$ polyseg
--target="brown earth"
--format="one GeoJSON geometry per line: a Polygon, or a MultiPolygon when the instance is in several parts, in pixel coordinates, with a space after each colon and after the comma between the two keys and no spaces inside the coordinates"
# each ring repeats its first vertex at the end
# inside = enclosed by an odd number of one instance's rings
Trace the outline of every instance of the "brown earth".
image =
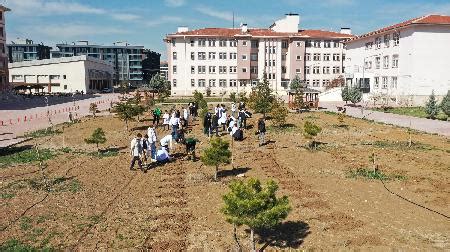
{"type": "MultiPolygon", "coordinates": [[[[376,162],[383,173],[399,177],[385,182],[388,189],[410,200],[450,216],[450,143],[447,138],[412,131],[413,146],[409,149],[402,144],[410,138],[406,129],[355,119],[345,118],[346,127],[338,127],[337,116],[323,113],[301,114],[290,114],[289,123],[297,126],[280,130],[270,127],[267,136],[270,141],[265,147],[259,147],[254,128],[247,130],[244,142],[235,142],[233,148],[234,164],[221,167],[220,182],[212,182],[213,168],[204,166],[199,162],[184,161],[181,153],[174,162],[150,170],[146,173],[129,170],[128,144],[133,135],[144,130],[150,122],[130,123],[134,131],[125,132],[124,123],[113,117],[85,118],[81,123],[65,128],[63,134],[36,139],[23,145],[40,144],[41,148],[60,149],[67,146],[80,152],[61,153],[57,157],[46,162],[45,176],[55,182],[50,193],[37,186],[43,180],[37,164],[16,165],[0,169],[1,205],[0,242],[16,239],[35,246],[51,246],[56,248],[82,250],[105,249],[200,250],[233,250],[235,246],[231,227],[221,213],[222,197],[232,180],[253,177],[263,180],[274,179],[280,186],[280,195],[288,195],[293,209],[288,218],[274,233],[259,238],[259,247],[265,246],[270,250],[284,248],[323,249],[343,248],[384,249],[390,248],[432,250],[450,250],[450,219],[407,202],[388,192],[380,181],[349,177],[349,171],[359,168],[370,168],[369,155],[375,152],[376,162]],[[108,141],[102,148],[113,147],[121,150],[117,156],[100,158],[82,153],[95,151],[95,147],[86,145],[83,140],[98,126],[105,130],[108,141]],[[305,148],[309,140],[304,137],[301,129],[305,120],[312,120],[324,129],[315,140],[322,143],[316,152],[305,148]],[[237,178],[237,174],[244,174],[244,178],[237,178]]],[[[191,133],[201,141],[197,153],[208,145],[208,139],[202,135],[197,120],[191,133]]],[[[243,246],[248,247],[248,230],[241,226],[237,232],[243,246]]],[[[161,137],[170,132],[159,129],[157,136],[161,137]]],[[[178,145],[177,154],[183,150],[178,145]]]]}

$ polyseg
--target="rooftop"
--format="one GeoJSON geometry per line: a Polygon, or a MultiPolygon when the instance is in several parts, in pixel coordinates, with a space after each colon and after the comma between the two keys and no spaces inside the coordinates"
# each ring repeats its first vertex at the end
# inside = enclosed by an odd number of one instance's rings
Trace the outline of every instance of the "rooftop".
{"type": "Polygon", "coordinates": [[[450,16],[438,15],[427,15],[425,16],[417,17],[403,22],[385,27],[356,37],[352,40],[357,40],[363,38],[372,36],[378,34],[383,33],[388,31],[400,29],[411,25],[424,24],[433,25],[431,24],[438,25],[450,25],[450,16]]]}
{"type": "Polygon", "coordinates": [[[66,57],[47,59],[39,60],[35,60],[19,62],[12,63],[8,64],[8,68],[11,69],[16,68],[27,67],[45,65],[55,64],[66,63],[82,61],[89,61],[98,63],[110,66],[112,67],[113,65],[106,61],[101,60],[93,57],[85,56],[87,55],[84,55],[80,56],[66,57]]]}

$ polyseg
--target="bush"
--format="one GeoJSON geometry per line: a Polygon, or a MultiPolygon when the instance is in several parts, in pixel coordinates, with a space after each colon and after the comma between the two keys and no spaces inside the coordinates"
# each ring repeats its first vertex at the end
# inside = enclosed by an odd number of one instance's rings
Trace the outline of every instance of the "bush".
{"type": "Polygon", "coordinates": [[[273,126],[280,127],[284,125],[285,125],[287,116],[288,116],[288,110],[285,105],[283,100],[279,99],[275,99],[272,105],[272,109],[270,114],[273,126]]]}
{"type": "Polygon", "coordinates": [[[311,121],[306,121],[304,125],[304,133],[305,137],[312,139],[314,139],[313,140],[309,147],[311,149],[315,149],[317,148],[317,144],[313,137],[317,136],[322,130],[321,127],[310,122],[311,121]]]}
{"type": "Polygon", "coordinates": [[[438,107],[436,98],[433,90],[431,95],[430,95],[428,100],[425,105],[425,110],[427,114],[430,119],[435,119],[437,115],[439,112],[439,107],[438,107]]]}
{"type": "Polygon", "coordinates": [[[215,166],[215,174],[214,178],[217,182],[218,171],[219,165],[223,164],[227,164],[230,163],[231,153],[229,149],[229,143],[225,141],[218,137],[214,137],[210,142],[210,147],[206,149],[203,151],[203,155],[201,156],[201,160],[205,165],[210,166],[215,166]]]}
{"type": "Polygon", "coordinates": [[[236,92],[231,92],[229,96],[231,101],[234,103],[238,102],[237,101],[236,94],[236,92]]]}
{"type": "Polygon", "coordinates": [[[447,94],[443,99],[440,105],[441,110],[450,118],[450,89],[447,93],[447,94]]]}
{"type": "Polygon", "coordinates": [[[359,88],[355,86],[351,88],[349,92],[349,101],[353,103],[354,104],[361,102],[362,98],[362,93],[359,89],[359,88]]]}
{"type": "Polygon", "coordinates": [[[348,86],[346,84],[346,87],[345,85],[343,89],[342,87],[341,94],[342,100],[346,102],[346,104],[349,100],[350,102],[350,90],[348,86]]]}

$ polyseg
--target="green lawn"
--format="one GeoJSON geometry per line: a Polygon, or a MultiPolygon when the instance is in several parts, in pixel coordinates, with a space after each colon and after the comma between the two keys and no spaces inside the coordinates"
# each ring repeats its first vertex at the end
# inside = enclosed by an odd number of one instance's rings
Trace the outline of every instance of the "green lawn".
{"type": "MultiPolygon", "coordinates": [[[[427,115],[424,107],[397,107],[395,108],[374,108],[373,110],[389,113],[404,115],[422,118],[427,118],[427,115]]],[[[437,119],[440,120],[447,120],[447,116],[441,111],[440,110],[438,116],[437,114],[437,119]]]]}

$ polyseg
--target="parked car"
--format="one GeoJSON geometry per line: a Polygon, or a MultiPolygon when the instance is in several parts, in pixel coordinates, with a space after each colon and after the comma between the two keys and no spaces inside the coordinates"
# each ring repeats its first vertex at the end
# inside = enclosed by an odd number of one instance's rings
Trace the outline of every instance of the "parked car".
{"type": "Polygon", "coordinates": [[[110,88],[104,88],[104,90],[103,88],[101,92],[104,93],[112,93],[112,89],[110,88]]]}

